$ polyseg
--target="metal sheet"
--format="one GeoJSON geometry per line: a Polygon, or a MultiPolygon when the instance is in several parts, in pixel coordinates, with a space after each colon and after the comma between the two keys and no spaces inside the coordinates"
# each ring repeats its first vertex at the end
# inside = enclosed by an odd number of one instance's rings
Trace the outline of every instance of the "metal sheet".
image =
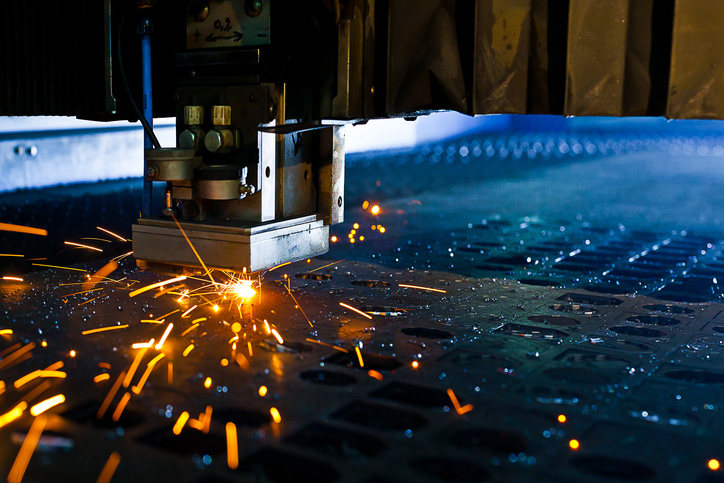
{"type": "Polygon", "coordinates": [[[721,56],[724,51],[724,31],[721,27],[721,20],[724,16],[724,3],[705,0],[676,1],[675,11],[668,104],[666,114],[671,118],[721,119],[724,115],[724,63],[721,56]]]}
{"type": "Polygon", "coordinates": [[[531,0],[477,0],[476,5],[475,30],[475,46],[473,98],[473,110],[477,113],[525,113],[526,109],[531,22],[531,0]]]}

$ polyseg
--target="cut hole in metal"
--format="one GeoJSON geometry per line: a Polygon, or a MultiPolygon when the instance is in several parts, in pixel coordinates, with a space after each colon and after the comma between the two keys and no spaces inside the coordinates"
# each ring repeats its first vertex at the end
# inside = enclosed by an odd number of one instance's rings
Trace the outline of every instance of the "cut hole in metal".
{"type": "Polygon", "coordinates": [[[647,304],[642,307],[648,310],[666,313],[679,314],[684,314],[693,313],[695,310],[688,308],[670,304],[647,304]]]}
{"type": "Polygon", "coordinates": [[[161,450],[188,457],[194,454],[203,454],[214,455],[222,453],[226,451],[226,439],[212,433],[205,433],[191,428],[187,428],[177,435],[172,432],[172,426],[168,426],[141,436],[136,441],[153,446],[161,450]]]}
{"type": "MultiPolygon", "coordinates": [[[[372,393],[372,397],[383,399],[418,407],[430,408],[435,407],[441,407],[452,404],[446,392],[442,390],[400,382],[394,382],[372,393]]],[[[464,402],[459,398],[459,403],[464,406],[464,402]]]]}
{"type": "Polygon", "coordinates": [[[613,478],[623,480],[647,480],[653,478],[656,474],[654,470],[643,464],[629,460],[604,456],[586,455],[576,455],[571,460],[571,465],[579,471],[593,474],[609,478],[613,478]]]}
{"type": "Polygon", "coordinates": [[[562,312],[575,313],[579,313],[587,315],[597,313],[597,310],[583,305],[575,304],[556,304],[549,306],[549,309],[556,311],[562,312]]]}
{"type": "Polygon", "coordinates": [[[439,480],[449,482],[486,482],[490,478],[490,474],[488,470],[482,466],[467,461],[448,458],[440,456],[417,457],[408,464],[420,475],[430,476],[439,480]]]}
{"type": "Polygon", "coordinates": [[[333,414],[330,418],[361,426],[365,428],[386,431],[403,431],[408,429],[413,430],[419,429],[423,427],[428,423],[427,419],[416,413],[384,405],[373,403],[356,401],[341,409],[333,414]]]}
{"type": "Polygon", "coordinates": [[[317,280],[319,281],[324,280],[328,280],[332,279],[332,275],[327,274],[315,273],[299,273],[294,276],[299,279],[313,280],[317,280]]]}
{"type": "Polygon", "coordinates": [[[354,376],[338,372],[322,370],[308,370],[300,373],[300,378],[306,381],[318,384],[337,386],[342,386],[354,384],[358,381],[354,376]]]}
{"type": "Polygon", "coordinates": [[[240,462],[237,471],[250,475],[256,481],[271,481],[277,483],[288,483],[294,481],[302,482],[331,483],[339,478],[339,473],[334,467],[325,462],[307,458],[285,451],[273,448],[264,448],[240,462]]]}
{"type": "Polygon", "coordinates": [[[573,326],[581,324],[578,320],[572,318],[555,315],[540,315],[536,316],[531,316],[527,319],[533,322],[540,323],[548,325],[565,326],[573,326]]]}
{"type": "Polygon", "coordinates": [[[376,280],[354,280],[350,282],[353,285],[362,286],[372,288],[383,288],[390,287],[390,283],[388,282],[376,280]]]}
{"type": "Polygon", "coordinates": [[[724,374],[716,373],[703,370],[679,370],[677,371],[670,371],[664,374],[667,377],[671,379],[701,384],[719,384],[724,383],[724,374]]]}
{"type": "Polygon", "coordinates": [[[88,401],[72,408],[62,414],[62,416],[77,423],[84,424],[89,423],[95,427],[101,429],[110,429],[119,427],[126,429],[133,427],[143,422],[145,418],[141,413],[129,408],[126,408],[117,422],[112,420],[110,411],[106,411],[105,417],[99,420],[96,416],[101,404],[99,401],[88,401]]]}
{"type": "MultiPolygon", "coordinates": [[[[370,353],[365,352],[361,352],[364,365],[363,370],[391,371],[402,366],[402,363],[393,357],[370,353]]],[[[356,353],[351,351],[347,353],[338,352],[331,356],[325,358],[323,362],[351,368],[361,368],[359,364],[359,359],[356,353]]]]}
{"type": "Polygon", "coordinates": [[[418,338],[431,339],[450,339],[454,337],[454,335],[447,331],[432,328],[415,327],[411,328],[405,328],[401,329],[401,332],[407,335],[418,338]]]}
{"type": "Polygon", "coordinates": [[[533,339],[548,339],[553,340],[562,339],[569,336],[569,334],[556,329],[532,326],[510,323],[506,323],[499,329],[496,332],[533,339]]]}
{"type": "Polygon", "coordinates": [[[368,457],[374,457],[383,452],[387,446],[380,438],[362,433],[334,427],[326,424],[313,423],[287,438],[284,442],[301,448],[319,452],[335,458],[357,458],[361,456],[368,457]]]}
{"type": "Polygon", "coordinates": [[[680,324],[679,320],[673,318],[653,315],[643,315],[641,316],[633,316],[628,318],[627,321],[647,325],[651,325],[668,326],[680,324]]]}
{"type": "Polygon", "coordinates": [[[238,426],[243,426],[255,428],[271,423],[271,415],[267,412],[259,412],[252,410],[240,408],[221,408],[219,409],[214,409],[213,414],[214,419],[225,422],[231,422],[238,426]]]}
{"type": "Polygon", "coordinates": [[[653,329],[643,327],[627,326],[615,326],[610,328],[611,331],[621,334],[625,335],[641,337],[662,337],[667,336],[665,332],[653,329]]]}
{"type": "Polygon", "coordinates": [[[451,435],[450,441],[453,445],[467,450],[490,451],[506,455],[512,453],[516,454],[527,451],[528,446],[528,442],[519,432],[503,430],[483,428],[460,431],[452,436],[451,435]]]}
{"type": "Polygon", "coordinates": [[[592,295],[573,293],[567,293],[559,297],[555,300],[591,305],[620,305],[623,301],[619,299],[611,297],[604,297],[592,295]]]}
{"type": "Polygon", "coordinates": [[[606,376],[598,372],[581,367],[557,367],[548,369],[544,373],[545,375],[554,379],[570,382],[578,383],[605,384],[611,380],[606,376]]]}

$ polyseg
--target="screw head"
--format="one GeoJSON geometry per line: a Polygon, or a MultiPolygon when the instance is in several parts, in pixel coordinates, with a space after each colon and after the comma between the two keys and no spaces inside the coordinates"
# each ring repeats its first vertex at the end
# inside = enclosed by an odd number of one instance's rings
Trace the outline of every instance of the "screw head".
{"type": "Polygon", "coordinates": [[[146,172],[147,176],[147,178],[152,179],[153,179],[157,178],[160,173],[160,172],[159,168],[155,165],[153,165],[148,167],[146,172]]]}
{"type": "Polygon", "coordinates": [[[262,10],[262,0],[247,0],[245,4],[245,10],[246,14],[250,17],[255,17],[259,16],[262,10]]]}

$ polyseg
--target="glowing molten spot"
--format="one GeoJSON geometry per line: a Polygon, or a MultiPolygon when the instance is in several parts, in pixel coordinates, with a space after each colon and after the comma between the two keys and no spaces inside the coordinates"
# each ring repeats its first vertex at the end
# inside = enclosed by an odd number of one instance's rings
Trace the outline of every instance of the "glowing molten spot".
{"type": "Polygon", "coordinates": [[[708,461],[708,468],[713,471],[716,471],[720,469],[720,462],[716,459],[712,459],[708,461]]]}
{"type": "Polygon", "coordinates": [[[242,298],[247,299],[252,297],[257,293],[251,286],[251,281],[241,281],[233,284],[232,289],[233,293],[242,298]]]}

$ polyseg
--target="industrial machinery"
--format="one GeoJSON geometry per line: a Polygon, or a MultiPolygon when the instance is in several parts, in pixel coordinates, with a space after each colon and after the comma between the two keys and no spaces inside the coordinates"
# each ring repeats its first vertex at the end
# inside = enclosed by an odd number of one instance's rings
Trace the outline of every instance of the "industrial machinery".
{"type": "Polygon", "coordinates": [[[724,66],[719,59],[724,36],[714,24],[724,9],[718,2],[658,0],[563,1],[533,0],[317,0],[304,2],[279,0],[83,0],[76,2],[17,2],[8,6],[2,21],[3,44],[18,46],[4,53],[2,78],[7,96],[0,100],[1,115],[72,115],[89,119],[146,119],[144,214],[133,228],[134,254],[141,267],[170,272],[199,269],[205,260],[207,267],[255,271],[327,252],[330,225],[342,221],[345,205],[343,123],[395,116],[412,117],[443,108],[472,115],[494,113],[529,113],[614,116],[663,115],[673,118],[721,118],[724,113],[724,66]],[[175,116],[177,123],[177,147],[162,148],[152,139],[152,117],[175,116]],[[151,201],[152,182],[167,182],[162,208],[151,201]],[[34,17],[42,28],[24,29],[21,24],[34,17]],[[141,97],[144,112],[132,107],[141,97]]]}

